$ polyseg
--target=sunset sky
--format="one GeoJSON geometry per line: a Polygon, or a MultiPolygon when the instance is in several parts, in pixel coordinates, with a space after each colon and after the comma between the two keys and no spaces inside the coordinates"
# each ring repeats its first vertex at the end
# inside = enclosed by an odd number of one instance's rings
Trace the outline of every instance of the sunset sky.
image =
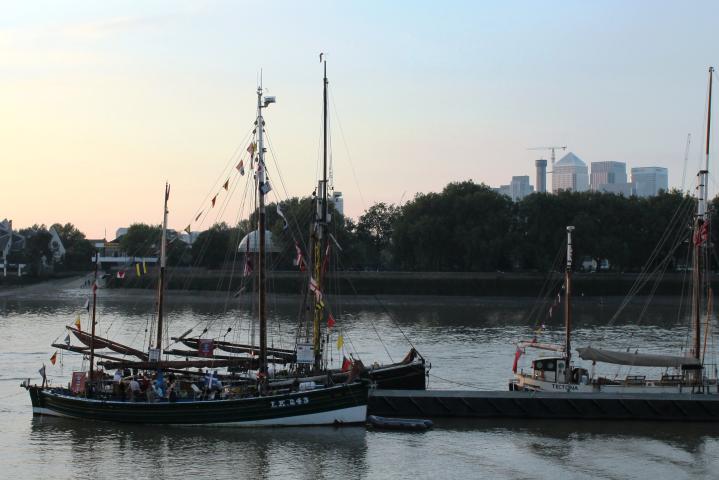
{"type": "MultiPolygon", "coordinates": [[[[586,162],[612,160],[635,166],[662,166],[670,169],[670,186],[681,187],[687,133],[693,134],[685,186],[694,178],[703,151],[708,64],[719,65],[716,35],[718,2],[601,1],[591,2],[255,1],[139,1],[107,2],[7,1],[0,4],[0,218],[12,219],[17,229],[37,223],[72,222],[90,237],[114,236],[115,229],[136,222],[160,223],[164,182],[172,183],[170,226],[184,229],[224,180],[229,159],[242,142],[254,122],[257,80],[262,68],[264,85],[278,100],[266,113],[267,129],[289,195],[308,195],[313,189],[320,146],[322,75],[318,52],[328,51],[335,186],[344,193],[346,214],[355,217],[376,201],[398,203],[412,198],[416,192],[438,191],[449,182],[469,179],[495,186],[527,173],[534,185],[534,146],[565,145],[586,162]]],[[[216,220],[234,221],[239,213],[232,203],[192,228],[205,228],[216,220]]],[[[717,192],[716,180],[710,181],[712,196],[717,192]]],[[[276,185],[274,192],[284,199],[284,191],[276,185]]]]}

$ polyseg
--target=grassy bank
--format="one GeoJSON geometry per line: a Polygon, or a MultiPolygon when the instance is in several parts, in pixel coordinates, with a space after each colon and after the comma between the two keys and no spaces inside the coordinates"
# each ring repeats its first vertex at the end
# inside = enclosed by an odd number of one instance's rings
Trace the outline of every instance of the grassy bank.
{"type": "MultiPolygon", "coordinates": [[[[328,276],[327,281],[332,291],[352,295],[434,295],[457,296],[537,296],[548,277],[542,274],[510,273],[389,272],[340,272],[328,276]]],[[[243,278],[236,273],[195,269],[174,270],[168,279],[168,289],[213,291],[218,290],[239,290],[242,286],[243,278]]],[[[574,273],[574,290],[576,295],[607,296],[625,295],[636,281],[638,275],[613,273],[588,274],[574,273]]],[[[299,272],[273,272],[268,278],[270,289],[276,293],[299,293],[307,281],[307,275],[299,272]]],[[[666,274],[657,286],[652,281],[637,293],[648,294],[655,288],[656,295],[677,295],[688,285],[689,277],[682,273],[666,274]]],[[[139,277],[129,273],[124,279],[108,278],[107,283],[108,288],[155,288],[157,284],[156,275],[150,274],[139,277]]],[[[550,279],[559,283],[562,274],[554,273],[550,279]]],[[[250,284],[245,289],[252,289],[250,284]]]]}

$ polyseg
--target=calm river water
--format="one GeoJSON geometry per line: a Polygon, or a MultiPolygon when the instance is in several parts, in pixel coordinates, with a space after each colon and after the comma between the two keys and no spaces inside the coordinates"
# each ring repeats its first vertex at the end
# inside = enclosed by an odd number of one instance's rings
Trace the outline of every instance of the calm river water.
{"type": "MultiPolygon", "coordinates": [[[[51,343],[65,339],[64,325],[72,324],[79,312],[87,325],[87,312],[82,309],[88,290],[67,288],[48,294],[36,289],[34,294],[0,296],[0,478],[104,479],[247,478],[317,479],[402,478],[644,478],[648,479],[719,478],[719,425],[631,422],[439,421],[433,430],[419,434],[371,431],[361,427],[337,428],[249,429],[118,425],[32,417],[29,397],[18,385],[27,377],[39,382],[38,368],[45,362],[51,382],[65,383],[82,362],[76,354],[60,355],[56,366],[50,365],[51,343]]],[[[532,337],[532,324],[525,318],[532,300],[490,299],[404,298],[345,298],[343,303],[333,302],[337,326],[344,332],[345,344],[366,362],[398,360],[409,350],[408,337],[431,364],[430,389],[506,389],[517,340],[532,337]]],[[[575,345],[589,344],[675,353],[685,344],[688,329],[675,309],[676,299],[662,299],[642,314],[642,305],[631,305],[619,319],[611,320],[617,300],[584,298],[577,304],[575,345]]],[[[171,295],[167,318],[172,336],[193,328],[196,334],[206,328],[214,335],[226,335],[227,340],[247,340],[252,334],[248,301],[209,295],[171,295]]],[[[145,293],[100,291],[98,332],[139,347],[147,342],[147,327],[154,300],[145,293]]],[[[273,298],[271,327],[275,346],[291,343],[299,308],[296,297],[273,298]]],[[[561,339],[561,316],[555,318],[541,335],[543,340],[561,339]]],[[[624,376],[625,370],[604,370],[604,374],[624,376]]]]}

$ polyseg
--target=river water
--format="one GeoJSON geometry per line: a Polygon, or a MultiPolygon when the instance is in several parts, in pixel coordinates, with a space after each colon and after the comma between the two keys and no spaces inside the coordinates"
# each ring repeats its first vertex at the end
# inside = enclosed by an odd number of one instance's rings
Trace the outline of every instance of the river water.
{"type": "MultiPolygon", "coordinates": [[[[719,430],[716,425],[626,422],[437,420],[435,428],[422,434],[373,431],[360,427],[330,428],[253,429],[150,426],[133,426],[33,417],[27,393],[18,386],[25,377],[39,383],[38,369],[45,363],[51,383],[67,383],[72,371],[81,367],[81,357],[65,352],[54,366],[49,363],[52,342],[63,342],[65,329],[80,313],[84,329],[88,323],[84,304],[88,290],[69,288],[51,292],[0,296],[0,470],[0,478],[102,479],[249,478],[357,478],[644,478],[648,479],[717,478],[719,470],[719,430]]],[[[347,347],[366,362],[398,360],[409,350],[408,338],[431,364],[430,389],[506,389],[517,340],[532,338],[534,322],[527,319],[532,299],[435,298],[385,297],[333,299],[333,310],[347,347]]],[[[617,319],[612,316],[619,302],[615,299],[582,298],[576,304],[574,343],[678,354],[687,341],[686,320],[676,312],[677,299],[661,298],[646,310],[641,303],[631,305],[617,319]]],[[[209,334],[235,341],[246,341],[253,335],[249,300],[206,294],[171,294],[167,317],[171,336],[193,328],[193,335],[208,327],[209,334]]],[[[145,292],[99,291],[98,333],[138,347],[147,344],[153,301],[145,292]]],[[[299,310],[297,297],[273,297],[270,327],[275,347],[292,343],[299,310]]],[[[542,342],[562,339],[561,315],[555,315],[540,334],[542,342]]],[[[621,377],[628,372],[613,368],[600,373],[621,377]]],[[[335,350],[332,361],[339,362],[341,357],[335,350]]]]}

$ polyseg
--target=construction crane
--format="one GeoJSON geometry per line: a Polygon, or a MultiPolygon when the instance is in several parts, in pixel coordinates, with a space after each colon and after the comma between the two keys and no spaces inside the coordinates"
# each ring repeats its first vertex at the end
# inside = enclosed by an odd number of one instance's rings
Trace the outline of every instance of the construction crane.
{"type": "Polygon", "coordinates": [[[552,171],[554,166],[556,155],[555,157],[555,152],[557,149],[566,150],[567,146],[551,146],[547,147],[536,147],[526,149],[528,150],[544,150],[542,151],[550,150],[551,152],[551,159],[552,171]]]}

